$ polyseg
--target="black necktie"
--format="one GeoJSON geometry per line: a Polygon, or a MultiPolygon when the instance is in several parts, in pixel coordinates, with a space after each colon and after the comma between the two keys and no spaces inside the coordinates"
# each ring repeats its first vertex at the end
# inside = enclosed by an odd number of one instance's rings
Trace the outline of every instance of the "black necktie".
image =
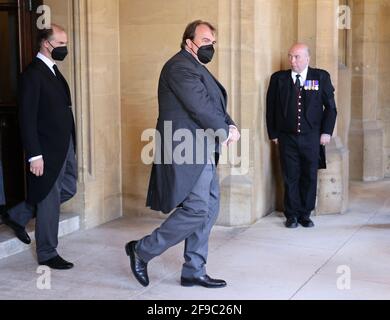
{"type": "Polygon", "coordinates": [[[53,68],[55,72],[56,77],[60,79],[60,72],[56,64],[55,65],[54,63],[53,68]]]}
{"type": "Polygon", "coordinates": [[[301,77],[298,73],[296,76],[295,86],[298,91],[299,91],[301,86],[300,81],[300,77],[301,77]]]}

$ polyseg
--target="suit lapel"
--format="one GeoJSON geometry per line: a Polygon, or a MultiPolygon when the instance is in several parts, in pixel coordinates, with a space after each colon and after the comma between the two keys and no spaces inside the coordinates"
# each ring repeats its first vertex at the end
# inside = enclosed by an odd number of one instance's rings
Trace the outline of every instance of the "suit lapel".
{"type": "Polygon", "coordinates": [[[61,83],[62,79],[57,78],[50,69],[43,61],[38,58],[35,58],[35,62],[38,67],[42,72],[58,90],[69,103],[70,103],[70,92],[65,92],[69,90],[69,89],[66,84],[66,86],[65,86],[61,83]]]}
{"type": "Polygon", "coordinates": [[[285,118],[287,117],[289,98],[290,100],[290,93],[291,95],[290,88],[290,81],[292,80],[290,76],[291,75],[291,71],[286,71],[279,79],[279,85],[278,83],[280,99],[282,107],[283,114],[285,118]]]}
{"type": "Polygon", "coordinates": [[[199,64],[200,71],[204,74],[204,77],[207,82],[211,88],[213,88],[218,95],[220,101],[224,112],[226,112],[227,98],[226,90],[223,87],[207,68],[199,64]]]}
{"type": "Polygon", "coordinates": [[[210,78],[210,84],[218,93],[224,112],[226,112],[227,100],[227,94],[225,89],[222,85],[211,73],[206,67],[202,65],[197,61],[195,59],[190,53],[183,49],[180,53],[182,54],[198,68],[199,68],[200,72],[204,75],[206,80],[210,78]]]}
{"type": "Polygon", "coordinates": [[[227,93],[225,89],[219,81],[211,74],[207,68],[205,68],[217,85],[219,90],[218,91],[223,107],[226,112],[227,102],[227,93]]]}
{"type": "Polygon", "coordinates": [[[71,95],[69,87],[66,80],[63,76],[61,72],[59,72],[58,79],[59,80],[61,81],[66,91],[67,96],[69,101],[69,105],[71,105],[71,95]]]}

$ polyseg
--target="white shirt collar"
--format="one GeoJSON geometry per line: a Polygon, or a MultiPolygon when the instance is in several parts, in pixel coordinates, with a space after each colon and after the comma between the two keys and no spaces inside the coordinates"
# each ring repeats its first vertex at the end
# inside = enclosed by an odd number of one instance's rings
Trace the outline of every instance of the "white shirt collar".
{"type": "Polygon", "coordinates": [[[43,61],[50,69],[53,73],[55,76],[55,72],[53,67],[55,64],[55,63],[41,53],[39,51],[36,57],[43,61]]]}
{"type": "MultiPolygon", "coordinates": [[[[304,85],[306,80],[307,80],[307,76],[308,70],[309,67],[306,67],[300,74],[300,82],[302,87],[304,85]]],[[[297,73],[292,70],[291,73],[292,78],[295,84],[296,79],[296,75],[299,73],[297,73]]]]}

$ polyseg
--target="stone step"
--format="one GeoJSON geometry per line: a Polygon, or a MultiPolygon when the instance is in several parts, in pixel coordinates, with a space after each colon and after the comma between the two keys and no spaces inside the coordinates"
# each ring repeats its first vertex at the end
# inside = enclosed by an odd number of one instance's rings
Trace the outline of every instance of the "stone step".
{"type": "MultiPolygon", "coordinates": [[[[35,224],[35,219],[28,224],[27,229],[28,233],[32,241],[31,245],[26,245],[16,238],[12,230],[8,227],[4,225],[0,225],[0,259],[2,259],[22,252],[31,248],[31,246],[35,246],[35,234],[34,230],[35,224]]],[[[60,218],[59,231],[59,237],[67,235],[77,231],[80,229],[80,218],[78,214],[68,214],[61,214],[60,218]]]]}

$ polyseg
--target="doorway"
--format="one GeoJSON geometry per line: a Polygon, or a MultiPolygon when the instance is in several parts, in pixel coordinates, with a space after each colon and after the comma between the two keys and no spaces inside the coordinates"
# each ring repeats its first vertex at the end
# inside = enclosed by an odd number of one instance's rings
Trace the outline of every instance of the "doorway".
{"type": "Polygon", "coordinates": [[[5,199],[5,206],[1,206],[1,210],[12,206],[25,199],[26,191],[24,155],[19,132],[18,117],[18,83],[19,75],[32,60],[36,52],[35,40],[36,38],[36,21],[37,17],[36,13],[38,6],[42,4],[42,0],[0,0],[0,157],[3,171],[3,184],[5,199]]]}

